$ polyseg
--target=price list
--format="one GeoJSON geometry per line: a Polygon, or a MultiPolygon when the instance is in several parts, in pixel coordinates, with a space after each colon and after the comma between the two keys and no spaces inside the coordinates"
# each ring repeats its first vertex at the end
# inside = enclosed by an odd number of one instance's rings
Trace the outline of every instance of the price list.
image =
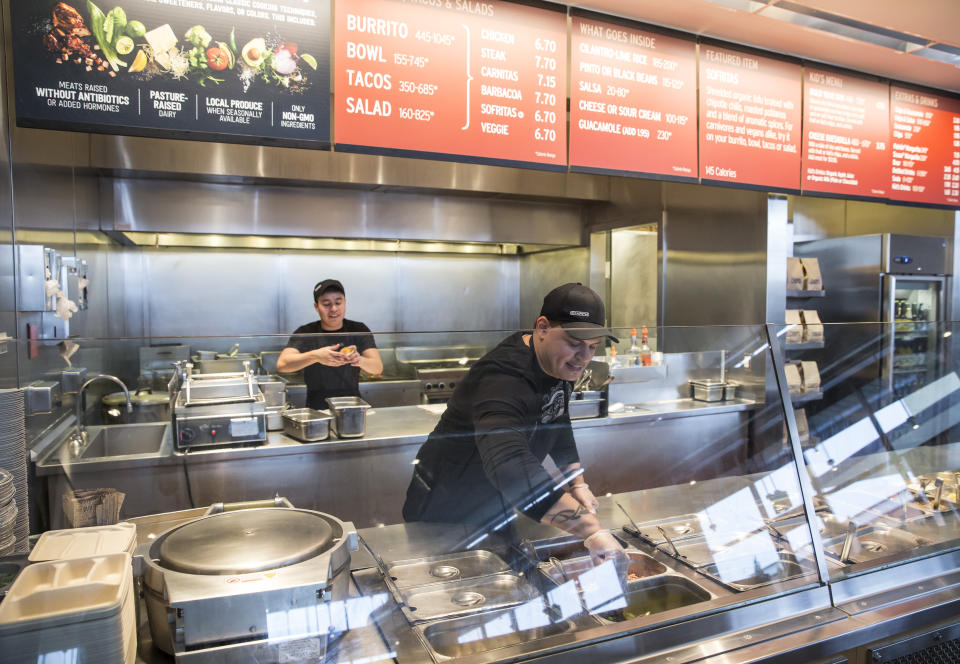
{"type": "Polygon", "coordinates": [[[700,174],[703,179],[791,189],[800,189],[801,70],[799,65],[723,48],[700,45],[699,81],[700,91],[699,124],[700,174]]]}
{"type": "Polygon", "coordinates": [[[891,119],[891,199],[934,204],[960,205],[960,100],[943,96],[892,86],[890,107],[891,119]]]}
{"type": "Polygon", "coordinates": [[[645,173],[693,179],[697,178],[696,87],[696,48],[693,42],[628,27],[575,16],[572,20],[570,118],[570,164],[574,170],[645,173]]]}
{"type": "Polygon", "coordinates": [[[889,165],[889,84],[813,68],[805,68],[804,80],[803,189],[807,191],[869,197],[883,197],[888,194],[890,182],[889,165]]]}
{"type": "Polygon", "coordinates": [[[335,3],[335,140],[339,150],[457,155],[493,163],[513,163],[563,170],[566,164],[566,15],[562,12],[503,2],[402,3],[391,0],[357,0],[335,3]]]}

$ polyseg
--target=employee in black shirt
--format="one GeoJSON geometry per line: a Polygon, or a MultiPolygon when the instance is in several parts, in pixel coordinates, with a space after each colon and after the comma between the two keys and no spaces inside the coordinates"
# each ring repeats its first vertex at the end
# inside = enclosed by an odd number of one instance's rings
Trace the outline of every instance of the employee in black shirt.
{"type": "Polygon", "coordinates": [[[345,319],[346,300],[343,286],[339,280],[328,279],[318,283],[314,289],[314,306],[321,319],[297,328],[278,358],[277,368],[280,373],[291,373],[303,369],[307,390],[306,407],[318,409],[327,408],[325,398],[341,396],[359,396],[359,370],[374,375],[382,373],[382,362],[370,330],[364,323],[345,319]]]}
{"type": "Polygon", "coordinates": [[[584,480],[568,414],[568,405],[573,383],[580,376],[604,338],[616,340],[605,326],[603,301],[594,291],[578,283],[568,283],[548,293],[531,333],[516,332],[479,360],[457,385],[437,426],[419,451],[403,509],[405,521],[463,523],[480,538],[486,532],[509,528],[517,511],[583,538],[595,561],[612,558],[622,576],[628,560],[617,540],[601,526],[595,514],[598,504],[584,480]],[[559,484],[541,465],[548,454],[565,476],[559,484]]]}

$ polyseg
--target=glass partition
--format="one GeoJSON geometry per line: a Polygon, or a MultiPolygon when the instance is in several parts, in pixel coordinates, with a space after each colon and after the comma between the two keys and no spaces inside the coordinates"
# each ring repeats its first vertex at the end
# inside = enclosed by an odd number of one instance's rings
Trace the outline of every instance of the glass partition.
{"type": "MultiPolygon", "coordinates": [[[[823,324],[821,345],[786,345],[788,376],[801,373],[801,381],[790,386],[805,470],[815,491],[816,527],[821,536],[831,578],[837,579],[960,546],[960,447],[957,443],[957,420],[960,415],[960,387],[954,350],[955,323],[931,322],[900,314],[893,324],[823,324]],[[817,373],[818,387],[811,392],[804,385],[807,373],[817,373]]],[[[777,335],[784,339],[791,331],[781,327],[777,335]]],[[[907,297],[903,306],[920,307],[907,297]]]]}
{"type": "Polygon", "coordinates": [[[43,530],[124,520],[136,523],[149,630],[141,630],[141,646],[172,654],[217,647],[265,647],[274,651],[293,637],[315,639],[347,661],[373,661],[402,649],[438,660],[478,654],[491,662],[647,629],[821,585],[820,577],[765,326],[661,329],[633,341],[630,328],[612,330],[619,342],[580,341],[559,328],[530,339],[512,331],[358,333],[347,339],[327,335],[42,341],[20,343],[26,382],[55,387],[49,412],[27,416],[27,433],[44,502],[38,516],[43,530]],[[339,372],[361,367],[356,394],[318,393],[311,370],[317,361],[339,372]],[[229,583],[264,583],[253,599],[209,583],[211,576],[229,583]],[[209,554],[196,538],[229,546],[227,559],[209,554]],[[244,621],[244,634],[235,634],[233,618],[214,623],[203,619],[211,611],[244,621]],[[292,586],[272,582],[275,571],[295,579],[292,586]],[[191,629],[171,630],[177,610],[191,629]],[[272,516],[265,522],[246,523],[265,510],[272,516]]]}

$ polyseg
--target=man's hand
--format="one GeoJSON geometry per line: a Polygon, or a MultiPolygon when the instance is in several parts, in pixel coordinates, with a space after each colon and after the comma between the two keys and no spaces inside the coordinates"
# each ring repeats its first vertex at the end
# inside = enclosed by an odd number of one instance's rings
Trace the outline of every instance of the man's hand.
{"type": "Polygon", "coordinates": [[[584,544],[590,553],[594,565],[598,565],[612,559],[621,583],[626,584],[630,561],[618,540],[607,530],[598,530],[584,540],[584,544]]]}
{"type": "Polygon", "coordinates": [[[599,502],[591,491],[586,483],[580,483],[572,485],[570,493],[586,510],[592,514],[596,514],[599,507],[599,502]]]}
{"type": "Polygon", "coordinates": [[[323,347],[310,351],[314,357],[315,361],[323,365],[335,367],[348,364],[348,356],[338,352],[341,344],[337,344],[329,346],[323,347]]]}
{"type": "Polygon", "coordinates": [[[340,354],[344,359],[346,364],[349,364],[353,366],[359,366],[360,362],[362,356],[357,351],[356,346],[349,346],[341,350],[340,354]]]}

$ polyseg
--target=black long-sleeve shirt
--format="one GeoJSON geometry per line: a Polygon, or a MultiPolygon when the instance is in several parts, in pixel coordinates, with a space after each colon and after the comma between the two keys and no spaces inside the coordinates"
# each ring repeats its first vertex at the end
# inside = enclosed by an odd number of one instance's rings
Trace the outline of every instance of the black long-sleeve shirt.
{"type": "Polygon", "coordinates": [[[548,376],[540,367],[533,348],[523,342],[523,333],[518,332],[507,338],[475,364],[456,388],[439,423],[421,448],[403,512],[406,520],[484,523],[517,509],[537,521],[556,503],[562,492],[543,467],[542,462],[548,454],[559,468],[579,462],[568,413],[568,403],[572,387],[570,382],[548,376]]]}

